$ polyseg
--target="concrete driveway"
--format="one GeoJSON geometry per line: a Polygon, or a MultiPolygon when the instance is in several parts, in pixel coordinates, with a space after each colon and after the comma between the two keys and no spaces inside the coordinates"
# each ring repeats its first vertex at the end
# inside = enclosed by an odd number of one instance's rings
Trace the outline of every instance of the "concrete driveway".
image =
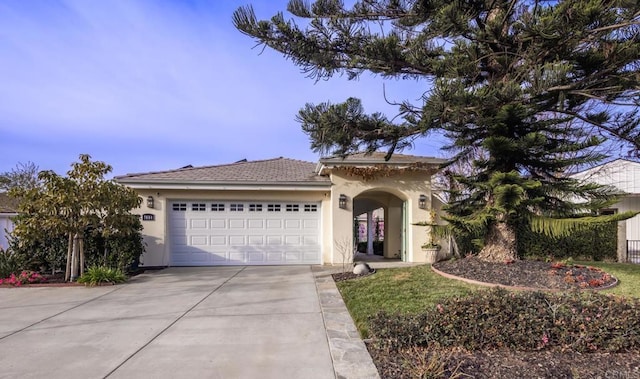
{"type": "Polygon", "coordinates": [[[341,299],[336,299],[335,285],[325,278],[317,282],[319,270],[314,274],[311,266],[271,266],[267,267],[234,267],[172,268],[138,275],[125,285],[91,288],[79,287],[45,288],[0,288],[0,377],[51,378],[295,378],[376,377],[377,373],[360,340],[353,333],[353,327],[341,299]]]}

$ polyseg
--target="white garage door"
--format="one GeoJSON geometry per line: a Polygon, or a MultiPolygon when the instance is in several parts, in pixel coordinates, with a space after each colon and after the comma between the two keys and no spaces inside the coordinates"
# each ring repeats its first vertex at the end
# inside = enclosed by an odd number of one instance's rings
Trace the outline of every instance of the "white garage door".
{"type": "Polygon", "coordinates": [[[245,265],[316,264],[321,263],[320,235],[320,203],[228,201],[171,201],[168,208],[172,266],[245,265]]]}

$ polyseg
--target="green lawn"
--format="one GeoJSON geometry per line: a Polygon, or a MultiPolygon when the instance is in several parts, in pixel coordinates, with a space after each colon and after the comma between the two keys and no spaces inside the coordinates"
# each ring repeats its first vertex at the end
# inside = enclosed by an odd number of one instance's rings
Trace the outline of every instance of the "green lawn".
{"type": "Polygon", "coordinates": [[[640,264],[605,263],[601,262],[580,262],[583,264],[600,268],[617,278],[619,282],[618,286],[608,290],[604,290],[603,293],[610,293],[627,297],[633,297],[640,298],[640,264]]]}
{"type": "Polygon", "coordinates": [[[478,287],[467,284],[460,281],[443,278],[432,271],[430,265],[422,265],[405,268],[379,269],[375,275],[353,280],[338,282],[337,285],[356,325],[363,337],[368,337],[367,318],[382,310],[390,312],[411,313],[416,313],[426,308],[434,306],[443,297],[464,295],[478,287]]]}
{"type": "MultiPolygon", "coordinates": [[[[410,313],[417,313],[424,309],[435,306],[442,297],[461,296],[478,289],[485,288],[442,277],[434,273],[429,265],[423,265],[404,268],[384,269],[377,270],[377,274],[358,279],[340,282],[337,285],[357,327],[363,337],[368,337],[368,317],[382,310],[389,312],[410,313]]],[[[581,264],[592,265],[603,269],[610,274],[618,278],[620,282],[618,286],[605,292],[630,297],[640,297],[640,265],[630,264],[590,262],[582,262],[581,264]]]]}

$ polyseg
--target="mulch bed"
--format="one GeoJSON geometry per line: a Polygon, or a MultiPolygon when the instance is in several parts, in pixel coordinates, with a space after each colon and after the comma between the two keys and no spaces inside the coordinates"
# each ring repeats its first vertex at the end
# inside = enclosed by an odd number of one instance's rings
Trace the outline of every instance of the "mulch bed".
{"type": "MultiPolygon", "coordinates": [[[[570,351],[518,351],[506,350],[464,351],[460,349],[435,349],[414,348],[409,351],[395,352],[377,350],[371,342],[366,344],[382,378],[404,379],[421,377],[420,370],[429,365],[429,358],[435,354],[439,357],[434,361],[442,363],[442,374],[424,377],[491,378],[499,379],[526,378],[640,378],[640,352],[611,354],[607,353],[594,353],[582,354],[570,351]]],[[[584,266],[549,262],[524,260],[507,263],[491,263],[483,262],[474,257],[441,262],[432,265],[437,270],[450,275],[479,282],[498,284],[505,286],[548,290],[601,289],[617,284],[617,280],[600,269],[584,266]]],[[[350,273],[342,273],[333,275],[335,281],[351,279],[364,276],[350,273]]]]}
{"type": "Polygon", "coordinates": [[[435,263],[433,267],[441,272],[458,277],[485,283],[497,284],[505,286],[553,290],[588,289],[599,289],[608,288],[618,283],[615,278],[598,268],[581,265],[529,260],[520,260],[507,263],[491,263],[482,261],[471,256],[466,258],[435,263]]]}

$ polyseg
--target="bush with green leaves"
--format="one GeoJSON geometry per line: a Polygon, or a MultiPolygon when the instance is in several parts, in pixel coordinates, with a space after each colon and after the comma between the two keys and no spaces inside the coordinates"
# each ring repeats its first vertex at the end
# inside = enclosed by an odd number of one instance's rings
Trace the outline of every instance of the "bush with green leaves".
{"type": "Polygon", "coordinates": [[[0,278],[4,278],[8,277],[12,274],[17,274],[20,270],[20,265],[18,260],[15,254],[9,249],[4,250],[0,246],[0,278]]]}
{"type": "Polygon", "coordinates": [[[126,276],[122,270],[116,268],[112,268],[104,266],[91,266],[78,280],[77,282],[93,286],[103,284],[113,284],[122,283],[126,281],[126,276]]]}
{"type": "Polygon", "coordinates": [[[549,293],[545,292],[510,292],[503,289],[481,290],[465,297],[446,299],[432,309],[416,315],[394,315],[379,313],[370,320],[373,340],[382,347],[394,349],[422,346],[460,347],[470,350],[497,349],[504,348],[521,351],[547,350],[555,348],[580,352],[593,352],[597,351],[616,352],[636,351],[640,346],[640,300],[624,298],[592,292],[549,293]]]}
{"type": "MultiPolygon", "coordinates": [[[[520,258],[541,258],[552,257],[552,259],[562,259],[569,258],[598,261],[609,260],[617,260],[617,223],[607,223],[590,225],[582,230],[576,230],[567,237],[553,237],[534,232],[526,222],[520,221],[517,227],[518,233],[518,253],[520,258]]],[[[481,250],[485,231],[479,231],[475,233],[458,231],[454,236],[461,255],[476,254],[481,250]]]]}

